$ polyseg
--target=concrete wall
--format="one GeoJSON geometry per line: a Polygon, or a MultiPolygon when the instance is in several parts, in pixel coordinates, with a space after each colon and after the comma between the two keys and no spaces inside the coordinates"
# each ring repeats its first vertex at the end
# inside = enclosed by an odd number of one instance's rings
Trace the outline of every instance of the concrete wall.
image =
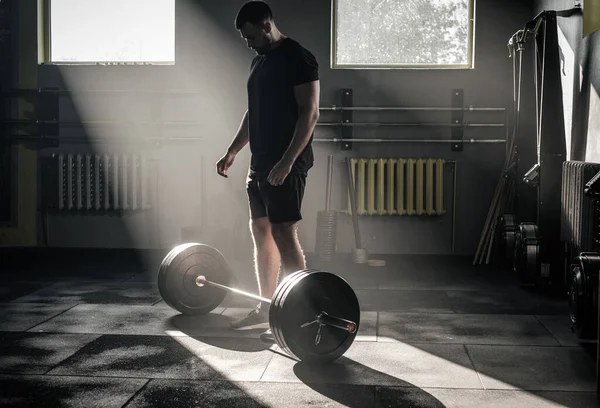
{"type": "MultiPolygon", "coordinates": [[[[182,240],[182,228],[199,225],[201,197],[200,172],[204,168],[207,199],[205,234],[202,239],[215,244],[228,253],[250,250],[251,242],[247,229],[247,207],[244,185],[249,156],[247,150],[238,157],[228,180],[215,175],[214,165],[234,135],[245,107],[245,83],[252,52],[247,49],[233,25],[233,19],[243,1],[177,1],[177,64],[173,66],[39,66],[39,85],[76,91],[83,89],[201,89],[198,95],[160,99],[149,96],[91,96],[61,99],[61,120],[132,119],[197,120],[205,122],[201,128],[169,128],[164,134],[181,137],[202,137],[203,141],[187,142],[143,143],[139,140],[157,130],[142,128],[61,128],[61,135],[80,139],[78,143],[63,143],[58,150],[47,149],[40,153],[43,157],[58,151],[143,152],[155,160],[157,166],[156,195],[153,210],[138,215],[119,217],[48,216],[49,246],[152,247],[170,247],[182,240]],[[104,144],[95,143],[94,138],[104,138],[104,144]]],[[[534,16],[533,3],[526,1],[477,1],[475,70],[333,70],[329,68],[331,2],[319,0],[290,1],[272,0],[279,28],[314,52],[321,65],[321,106],[339,105],[341,88],[353,88],[356,105],[451,106],[451,89],[464,89],[465,105],[506,108],[510,118],[512,108],[512,62],[508,57],[507,42],[510,36],[534,16]]],[[[316,162],[309,177],[303,210],[305,218],[300,227],[300,236],[306,251],[314,251],[317,213],[325,207],[325,180],[327,155],[334,155],[332,208],[345,209],[347,200],[343,157],[438,157],[457,163],[446,167],[446,215],[439,217],[360,217],[360,225],[364,245],[373,253],[447,254],[451,252],[453,225],[455,254],[474,255],[503,164],[505,147],[501,144],[466,144],[462,152],[452,152],[448,144],[356,144],[352,151],[341,151],[339,145],[315,143],[316,162]],[[457,172],[456,197],[452,197],[454,168],[457,172]],[[453,202],[457,205],[453,224],[453,202]]],[[[355,137],[450,138],[449,128],[370,128],[355,131],[355,137]]],[[[411,114],[357,115],[356,120],[375,121],[449,121],[449,115],[411,114]]],[[[354,244],[351,219],[343,214],[338,225],[338,252],[349,252],[354,244]]],[[[534,122],[526,114],[532,112],[530,85],[525,83],[521,126],[523,135],[530,134],[534,122]]],[[[478,128],[465,130],[465,138],[504,138],[506,129],[478,128]]],[[[535,138],[523,136],[520,145],[524,167],[534,163],[535,138]]],[[[503,122],[504,116],[467,114],[466,121],[503,122]]],[[[316,137],[340,136],[337,130],[318,128],[316,137]]],[[[521,204],[527,209],[529,192],[524,191],[521,204]]],[[[336,120],[337,116],[323,113],[322,121],[336,120]]]]}

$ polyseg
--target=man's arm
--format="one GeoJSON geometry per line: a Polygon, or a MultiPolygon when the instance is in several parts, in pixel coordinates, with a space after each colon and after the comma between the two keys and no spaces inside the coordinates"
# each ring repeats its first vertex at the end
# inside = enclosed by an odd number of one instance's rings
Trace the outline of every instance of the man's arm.
{"type": "Polygon", "coordinates": [[[249,141],[248,118],[248,111],[246,111],[243,117],[240,125],[234,139],[233,140],[227,150],[228,154],[236,155],[249,141]]]}
{"type": "Polygon", "coordinates": [[[320,82],[316,80],[293,87],[298,107],[298,117],[293,138],[289,146],[282,159],[286,163],[291,166],[306,146],[312,135],[320,114],[319,109],[320,87],[320,82]]]}

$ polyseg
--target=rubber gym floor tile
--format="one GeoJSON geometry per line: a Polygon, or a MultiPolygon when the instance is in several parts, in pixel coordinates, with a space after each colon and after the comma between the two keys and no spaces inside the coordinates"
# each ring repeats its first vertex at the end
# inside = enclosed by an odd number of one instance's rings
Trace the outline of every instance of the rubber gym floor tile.
{"type": "Polygon", "coordinates": [[[512,407],[545,408],[551,407],[588,408],[597,405],[597,396],[593,393],[571,392],[549,392],[531,393],[526,391],[441,389],[430,388],[422,389],[415,395],[414,390],[410,389],[390,387],[376,387],[376,404],[377,408],[401,407],[440,408],[503,408],[512,407]]]}
{"type": "Polygon", "coordinates": [[[512,291],[508,292],[474,291],[446,291],[447,294],[453,308],[457,313],[504,314],[531,314],[548,315],[564,313],[568,313],[569,307],[565,299],[553,299],[539,294],[531,293],[525,291],[521,292],[512,291]]]}
{"type": "Polygon", "coordinates": [[[99,337],[98,335],[49,334],[21,333],[15,333],[5,332],[0,334],[0,372],[5,373],[18,373],[43,374],[59,363],[73,354],[82,347],[99,337]]]}
{"type": "Polygon", "coordinates": [[[66,311],[74,306],[73,304],[50,304],[28,303],[5,303],[0,305],[0,331],[25,331],[52,318],[66,311]]]}
{"type": "MultiPolygon", "coordinates": [[[[173,319],[185,318],[180,313],[169,307],[129,305],[101,305],[83,304],[74,307],[66,312],[29,330],[35,332],[79,333],[102,334],[128,334],[151,335],[168,335],[167,330],[179,330],[173,323],[173,319]]],[[[193,327],[200,327],[204,324],[224,324],[222,319],[217,316],[223,309],[217,309],[206,315],[186,318],[193,327]]]]}
{"type": "Polygon", "coordinates": [[[3,283],[0,287],[0,302],[8,302],[20,297],[24,296],[30,293],[38,290],[44,287],[49,285],[49,283],[20,282],[9,282],[3,283]]]}
{"type": "Polygon", "coordinates": [[[94,282],[61,282],[36,291],[22,297],[15,299],[14,302],[60,303],[97,304],[146,304],[150,305],[160,300],[161,298],[155,284],[143,283],[116,283],[94,282]]]}
{"type": "Polygon", "coordinates": [[[148,380],[142,379],[131,379],[46,376],[12,376],[0,375],[0,406],[15,408],[43,408],[70,407],[93,408],[121,408],[148,380]]]}
{"type": "Polygon", "coordinates": [[[178,330],[184,335],[198,337],[212,337],[239,338],[258,339],[261,333],[268,329],[268,322],[264,322],[255,328],[238,330],[233,330],[229,328],[230,321],[246,316],[251,309],[247,308],[226,308],[220,312],[216,310],[209,315],[199,316],[187,316],[179,314],[169,319],[166,323],[173,330],[178,330]]]}
{"type": "Polygon", "coordinates": [[[360,303],[361,310],[380,311],[398,311],[419,313],[421,312],[444,313],[454,313],[451,303],[444,291],[434,291],[424,290],[420,291],[402,290],[355,290],[360,303]]]}
{"type": "Polygon", "coordinates": [[[465,344],[532,345],[554,346],[559,344],[534,316],[516,315],[436,314],[420,314],[393,312],[379,312],[378,342],[421,342],[465,344]]]}
{"type": "Polygon", "coordinates": [[[593,344],[595,346],[595,340],[579,339],[571,328],[572,323],[568,314],[561,314],[563,315],[543,316],[535,316],[540,322],[562,346],[584,346],[593,344]]]}
{"type": "Polygon", "coordinates": [[[514,389],[548,391],[595,391],[596,387],[595,377],[594,358],[583,349],[579,347],[537,347],[485,346],[466,346],[474,365],[477,370],[486,389],[514,389]]]}
{"type": "Polygon", "coordinates": [[[374,407],[374,387],[338,386],[329,386],[323,389],[302,384],[273,384],[241,382],[237,383],[225,382],[202,382],[151,380],[149,384],[132,399],[132,401],[123,408],[159,407],[196,408],[194,407],[228,408],[252,408],[256,407],[267,408],[292,407],[296,408],[311,407],[351,407],[370,408],[374,407]]]}
{"type": "Polygon", "coordinates": [[[458,273],[453,275],[452,271],[446,270],[442,271],[448,275],[446,276],[440,273],[432,274],[422,273],[413,271],[410,275],[403,272],[399,277],[393,277],[380,282],[378,288],[382,290],[412,290],[417,291],[421,290],[458,291],[471,291],[496,290],[500,287],[505,287],[509,290],[517,290],[502,282],[487,281],[481,277],[465,276],[458,273]]]}
{"type": "Polygon", "coordinates": [[[258,381],[273,355],[268,345],[257,339],[253,341],[237,339],[197,339],[189,337],[141,336],[115,336],[107,335],[95,340],[79,350],[48,373],[52,375],[86,375],[93,376],[99,373],[103,376],[211,380],[246,381],[258,381]]]}
{"type": "Polygon", "coordinates": [[[356,336],[354,341],[377,341],[377,323],[378,317],[377,312],[371,311],[361,311],[360,315],[360,319],[359,328],[356,336]]]}
{"type": "Polygon", "coordinates": [[[402,387],[439,387],[462,388],[483,388],[463,346],[459,345],[426,344],[412,345],[397,343],[355,342],[341,358],[332,364],[321,367],[313,367],[282,355],[275,355],[269,364],[261,380],[275,382],[293,382],[335,384],[379,385],[402,387]]]}

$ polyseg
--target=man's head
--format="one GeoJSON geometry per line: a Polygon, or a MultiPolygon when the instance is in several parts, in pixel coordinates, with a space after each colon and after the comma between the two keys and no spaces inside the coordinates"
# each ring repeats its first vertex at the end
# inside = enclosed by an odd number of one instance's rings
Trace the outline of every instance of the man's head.
{"type": "Polygon", "coordinates": [[[273,19],[273,14],[271,8],[264,1],[250,1],[242,6],[237,15],[235,21],[236,29],[240,31],[241,36],[246,40],[247,46],[259,54],[264,54],[269,50],[274,40],[274,36],[277,32],[273,19]]]}

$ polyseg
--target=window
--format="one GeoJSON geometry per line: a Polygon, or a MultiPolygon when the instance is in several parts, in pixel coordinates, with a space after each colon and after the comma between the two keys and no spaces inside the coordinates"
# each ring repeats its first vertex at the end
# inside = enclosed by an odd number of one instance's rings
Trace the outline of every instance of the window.
{"type": "Polygon", "coordinates": [[[332,68],[473,68],[474,0],[332,0],[333,25],[332,40],[332,68]]]}
{"type": "Polygon", "coordinates": [[[49,4],[49,43],[49,63],[141,63],[166,64],[175,63],[175,0],[47,0],[49,4]]]}

